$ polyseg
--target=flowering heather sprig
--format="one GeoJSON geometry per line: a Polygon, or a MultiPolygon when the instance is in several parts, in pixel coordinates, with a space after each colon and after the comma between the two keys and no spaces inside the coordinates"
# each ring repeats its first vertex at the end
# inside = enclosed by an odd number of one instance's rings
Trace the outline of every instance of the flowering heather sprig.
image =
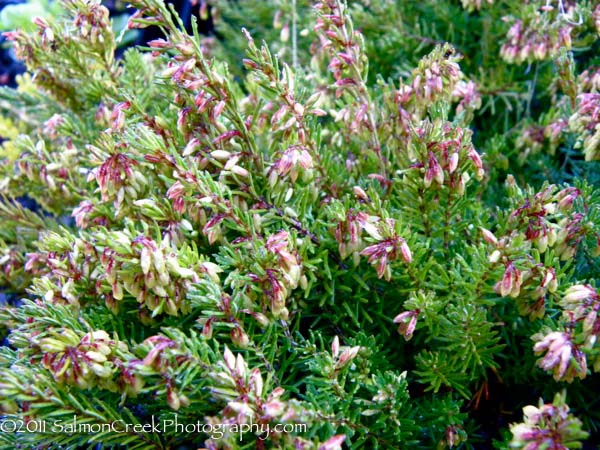
{"type": "Polygon", "coordinates": [[[508,21],[514,21],[507,34],[506,41],[502,46],[500,53],[503,59],[509,63],[518,63],[540,61],[551,58],[557,55],[560,49],[564,47],[570,50],[571,44],[571,34],[573,27],[564,17],[571,16],[575,11],[571,7],[567,13],[552,14],[554,7],[547,5],[539,9],[525,8],[524,13],[520,19],[504,18],[508,21]]]}
{"type": "Polygon", "coordinates": [[[557,282],[554,268],[547,268],[540,264],[523,262],[527,269],[518,269],[513,262],[509,261],[506,264],[505,271],[502,280],[496,283],[494,287],[495,292],[504,297],[509,296],[516,299],[520,314],[528,316],[532,319],[544,317],[545,312],[545,301],[547,293],[554,293],[557,289],[557,282]]]}
{"type": "MultiPolygon", "coordinates": [[[[301,164],[306,179],[310,178],[314,161],[319,171],[323,170],[317,145],[309,129],[308,120],[313,116],[323,116],[327,113],[316,106],[321,102],[321,95],[313,95],[303,103],[299,101],[296,92],[296,76],[287,64],[283,63],[279,71],[279,61],[273,57],[268,47],[264,45],[259,49],[246,29],[242,29],[248,43],[248,58],[243,61],[246,68],[250,70],[251,77],[264,89],[277,95],[272,101],[267,102],[264,106],[255,104],[261,108],[256,127],[263,130],[269,129],[273,134],[275,139],[281,138],[293,143],[280,153],[280,157],[268,171],[271,184],[274,173],[285,174],[291,172],[290,177],[294,183],[298,171],[297,164],[301,164]]],[[[252,96],[246,99],[246,103],[252,104],[257,100],[252,96]]]]}
{"type": "Polygon", "coordinates": [[[361,349],[361,346],[346,347],[348,346],[340,346],[339,337],[335,336],[332,342],[331,347],[332,354],[333,358],[333,363],[332,370],[330,376],[336,377],[339,371],[350,364],[351,361],[356,358],[361,349]]]}
{"type": "Polygon", "coordinates": [[[545,141],[545,128],[541,125],[533,124],[524,128],[519,135],[515,143],[516,147],[521,150],[519,157],[520,164],[523,164],[531,156],[536,154],[543,148],[545,141]]]}
{"type": "Polygon", "coordinates": [[[99,3],[93,2],[86,2],[88,7],[85,9],[81,9],[76,6],[83,4],[75,0],[71,0],[66,4],[73,4],[72,8],[77,12],[73,24],[78,29],[81,36],[89,39],[91,43],[95,43],[104,44],[106,39],[113,40],[113,34],[109,32],[111,25],[109,18],[109,13],[108,9],[99,3]]]}
{"type": "Polygon", "coordinates": [[[571,131],[578,133],[578,146],[583,148],[583,151],[586,161],[596,160],[600,159],[600,93],[585,93],[577,97],[578,102],[577,109],[573,115],[569,118],[569,126],[571,131]]]}
{"type": "Polygon", "coordinates": [[[335,91],[336,98],[342,97],[346,92],[352,100],[344,107],[337,112],[336,121],[343,121],[355,133],[360,133],[369,141],[369,145],[364,147],[374,152],[378,159],[382,177],[386,174],[387,161],[384,156],[379,136],[379,118],[377,114],[378,109],[372,100],[366,84],[367,70],[366,58],[364,52],[364,40],[361,33],[354,30],[351,18],[348,13],[346,3],[340,0],[321,0],[315,6],[318,15],[314,30],[319,38],[319,47],[322,52],[330,56],[328,68],[333,75],[335,82],[332,87],[335,91]]]}
{"type": "Polygon", "coordinates": [[[113,94],[114,82],[116,78],[114,52],[116,47],[114,34],[109,19],[109,13],[99,0],[64,0],[61,5],[73,16],[73,21],[63,24],[37,17],[32,20],[37,28],[37,33],[26,33],[20,30],[5,33],[7,40],[14,42],[15,54],[26,62],[30,71],[34,72],[40,86],[44,86],[47,93],[54,93],[56,100],[63,104],[68,104],[76,109],[80,109],[82,105],[82,91],[89,91],[91,86],[82,84],[80,80],[84,77],[88,82],[90,74],[94,72],[99,76],[93,81],[98,82],[102,79],[105,94],[113,94]],[[60,62],[47,57],[52,53],[60,62]],[[100,76],[99,67],[104,71],[100,76]]]}
{"type": "MultiPolygon", "coordinates": [[[[600,93],[600,66],[592,66],[583,71],[577,78],[577,86],[579,94],[588,93],[600,93]]],[[[596,9],[600,11],[600,6],[596,9]]]]}
{"type": "Polygon", "coordinates": [[[396,316],[393,320],[393,322],[399,324],[398,329],[398,333],[402,335],[406,341],[411,339],[413,335],[414,331],[416,327],[417,321],[420,311],[418,310],[411,310],[409,311],[405,311],[396,316]]]}
{"type": "MultiPolygon", "coordinates": [[[[494,290],[503,297],[509,296],[516,299],[520,314],[527,315],[532,319],[541,317],[545,314],[546,295],[556,292],[558,285],[556,274],[558,270],[553,267],[548,267],[526,255],[522,257],[522,249],[535,246],[540,253],[544,253],[551,249],[554,255],[564,261],[573,258],[578,245],[590,227],[583,223],[584,214],[572,212],[574,201],[582,195],[578,188],[568,187],[560,190],[555,186],[551,185],[523,199],[509,217],[506,235],[498,238],[487,230],[483,231],[485,240],[495,247],[488,260],[493,264],[501,263],[505,266],[502,279],[495,284],[494,290]]],[[[518,190],[512,178],[508,180],[509,188],[518,190]]]]}
{"type": "Polygon", "coordinates": [[[279,265],[279,267],[290,290],[295,289],[303,276],[300,258],[296,251],[290,249],[290,240],[291,236],[287,231],[283,230],[268,237],[265,246],[268,251],[276,255],[279,265]]]}
{"type": "Polygon", "coordinates": [[[563,260],[569,259],[574,255],[576,247],[585,233],[585,228],[582,223],[583,214],[572,212],[574,201],[581,196],[581,192],[576,187],[569,187],[558,191],[556,186],[551,185],[529,198],[510,214],[509,222],[515,234],[523,233],[526,240],[537,246],[540,252],[544,252],[549,248],[555,248],[555,254],[563,260]]]}
{"type": "Polygon", "coordinates": [[[389,263],[397,260],[401,258],[406,264],[412,263],[412,254],[406,240],[396,234],[395,227],[395,221],[391,218],[384,221],[379,222],[380,226],[381,234],[373,234],[377,242],[367,247],[360,252],[361,255],[368,257],[368,262],[376,267],[378,278],[384,278],[389,281],[392,275],[391,268],[389,263]]]}
{"type": "MultiPolygon", "coordinates": [[[[15,182],[30,182],[43,185],[45,189],[60,196],[61,200],[60,205],[71,204],[77,196],[73,188],[74,184],[78,185],[83,184],[84,177],[71,168],[80,163],[78,152],[70,142],[63,143],[59,137],[51,145],[47,145],[45,141],[40,140],[35,143],[28,139],[20,142],[22,153],[16,162],[18,170],[13,176],[15,182]]],[[[51,208],[57,207],[52,200],[40,200],[51,208]]]]}
{"type": "MultiPolygon", "coordinates": [[[[560,303],[564,310],[563,316],[569,326],[574,326],[581,323],[581,328],[577,327],[574,331],[583,342],[585,350],[592,350],[594,347],[600,334],[600,296],[597,290],[589,285],[573,285],[566,291],[560,303]]],[[[600,358],[596,358],[594,362],[594,371],[600,371],[600,358]]]]}
{"type": "Polygon", "coordinates": [[[458,101],[458,105],[456,107],[456,112],[460,113],[464,111],[473,111],[479,109],[482,104],[481,96],[474,81],[470,80],[469,81],[461,80],[456,83],[456,84],[452,93],[453,100],[458,101]]]}
{"type": "Polygon", "coordinates": [[[185,297],[193,281],[198,281],[201,274],[218,281],[218,274],[221,270],[216,264],[206,261],[188,249],[180,248],[177,253],[167,237],[158,243],[146,236],[133,237],[123,232],[115,232],[103,236],[97,233],[96,238],[106,246],[100,252],[100,261],[106,273],[106,281],[110,286],[110,291],[104,293],[108,306],[116,310],[126,294],[132,295],[140,303],[151,311],[153,317],[162,313],[173,315],[188,311],[189,305],[185,297]]]}
{"type": "Polygon", "coordinates": [[[475,84],[464,80],[465,77],[458,64],[460,57],[448,43],[443,46],[437,46],[432,52],[421,59],[417,68],[412,71],[410,84],[401,85],[396,94],[396,102],[399,109],[401,122],[406,129],[410,128],[411,121],[417,123],[422,120],[429,107],[438,102],[450,101],[453,97],[460,100],[460,110],[477,108],[480,103],[475,84]]]}
{"type": "Polygon", "coordinates": [[[569,332],[552,331],[547,334],[539,333],[531,337],[536,342],[533,348],[534,352],[539,355],[545,353],[545,356],[538,360],[538,366],[544,370],[553,372],[553,377],[556,381],[563,380],[570,383],[576,378],[582,379],[586,377],[587,371],[587,363],[586,356],[580,347],[573,342],[573,335],[569,332]]]}
{"type": "Polygon", "coordinates": [[[122,342],[118,342],[110,338],[106,332],[101,330],[91,332],[81,336],[72,330],[65,328],[58,332],[50,332],[51,337],[45,337],[39,341],[39,347],[44,353],[42,363],[52,374],[55,380],[83,388],[106,385],[111,381],[116,369],[115,359],[118,352],[127,352],[127,346],[122,342]]]}
{"type": "Polygon", "coordinates": [[[97,170],[95,176],[97,182],[100,188],[102,195],[102,201],[108,201],[114,198],[114,205],[117,210],[122,203],[124,196],[126,187],[130,187],[126,192],[135,199],[138,195],[137,190],[141,188],[140,183],[143,179],[142,173],[138,173],[137,177],[134,169],[139,163],[122,153],[117,153],[107,158],[97,170]]]}
{"type": "Polygon", "coordinates": [[[308,182],[312,178],[314,165],[313,160],[308,150],[300,146],[293,146],[281,152],[281,155],[269,169],[269,184],[274,187],[282,177],[289,176],[290,182],[295,183],[300,173],[303,181],[308,182]]]}
{"type": "MultiPolygon", "coordinates": [[[[220,417],[206,417],[208,423],[245,424],[249,422],[261,425],[265,425],[273,422],[282,423],[295,422],[306,418],[306,412],[294,401],[281,399],[285,392],[283,388],[277,387],[269,391],[260,370],[256,368],[251,370],[241,354],[234,355],[226,346],[222,360],[218,361],[208,376],[216,382],[210,393],[215,400],[226,402],[220,417]]],[[[282,433],[269,438],[293,439],[282,433]]],[[[221,448],[216,446],[216,442],[208,440],[209,448],[221,448]]],[[[231,438],[229,435],[225,435],[225,439],[231,438]]]]}
{"type": "Polygon", "coordinates": [[[339,221],[335,230],[335,238],[338,243],[338,249],[342,259],[346,259],[349,255],[353,256],[356,266],[359,260],[359,253],[364,247],[362,236],[362,229],[375,238],[380,236],[375,223],[379,221],[379,218],[375,216],[370,216],[363,212],[357,211],[353,209],[349,209],[346,213],[345,220],[339,221]]]}
{"type": "Polygon", "coordinates": [[[140,389],[144,383],[144,377],[149,377],[159,375],[159,386],[165,391],[167,404],[176,411],[181,407],[189,406],[189,400],[187,396],[181,393],[175,385],[172,375],[173,371],[183,365],[191,359],[189,353],[173,340],[163,335],[155,335],[144,340],[137,348],[147,355],[141,360],[131,359],[122,374],[121,378],[121,382],[126,384],[131,390],[140,389]]]}
{"type": "Polygon", "coordinates": [[[482,179],[485,172],[482,159],[471,143],[471,132],[467,129],[454,126],[447,122],[437,121],[433,123],[424,120],[419,127],[415,128],[409,147],[410,168],[423,177],[423,186],[428,189],[440,188],[445,185],[452,191],[460,196],[464,195],[467,182],[471,179],[471,173],[478,180],[482,179]]]}
{"type": "Polygon", "coordinates": [[[512,424],[510,428],[513,435],[510,447],[525,450],[540,450],[545,449],[562,450],[573,449],[582,447],[580,440],[586,439],[589,434],[582,429],[582,422],[569,413],[570,407],[565,403],[566,393],[557,393],[552,404],[544,404],[541,398],[538,407],[530,405],[523,408],[524,422],[512,424]]]}

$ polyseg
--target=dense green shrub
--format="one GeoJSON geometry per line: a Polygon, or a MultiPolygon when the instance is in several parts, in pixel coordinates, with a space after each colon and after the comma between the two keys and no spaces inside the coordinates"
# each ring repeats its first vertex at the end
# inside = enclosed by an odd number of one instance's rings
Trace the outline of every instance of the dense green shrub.
{"type": "Polygon", "coordinates": [[[2,432],[23,421],[32,433],[0,432],[2,448],[61,448],[126,446],[130,448],[389,448],[580,448],[582,442],[598,440],[600,416],[596,395],[600,368],[598,266],[600,215],[598,164],[600,157],[600,70],[595,66],[600,26],[600,6],[562,2],[447,2],[339,1],[210,2],[221,39],[187,34],[172,11],[158,0],[135,0],[129,28],[159,25],[166,35],[115,60],[116,39],[106,10],[95,1],[62,0],[67,16],[54,20],[35,19],[36,32],[15,31],[8,34],[33,76],[21,78],[18,90],[1,89],[4,164],[0,181],[0,283],[23,300],[0,309],[9,344],[0,349],[2,432]],[[20,206],[24,195],[40,204],[39,213],[20,206]],[[175,423],[212,425],[212,431],[174,427],[175,423]],[[302,425],[279,432],[275,425],[302,425]]]}

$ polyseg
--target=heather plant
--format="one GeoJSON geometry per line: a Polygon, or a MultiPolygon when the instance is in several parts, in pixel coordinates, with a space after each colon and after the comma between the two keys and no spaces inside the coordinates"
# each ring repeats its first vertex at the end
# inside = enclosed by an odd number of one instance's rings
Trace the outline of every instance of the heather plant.
{"type": "Polygon", "coordinates": [[[566,2],[452,2],[340,1],[202,2],[204,13],[213,12],[222,40],[186,31],[173,9],[158,0],[134,0],[128,29],[159,26],[165,36],[115,58],[118,41],[106,9],[95,0],[62,0],[63,16],[34,20],[35,31],[14,30],[7,34],[31,74],[20,78],[18,88],[0,90],[3,136],[0,187],[0,284],[17,299],[0,308],[6,345],[0,348],[1,448],[267,448],[337,449],[344,448],[577,448],[598,441],[599,411],[595,394],[600,368],[600,292],[597,285],[600,236],[600,203],[598,169],[600,129],[597,7],[566,2]],[[430,13],[431,35],[421,35],[419,12],[430,13]],[[473,25],[469,40],[463,29],[452,39],[460,21],[473,25]],[[23,206],[25,198],[37,202],[37,211],[23,206]]]}

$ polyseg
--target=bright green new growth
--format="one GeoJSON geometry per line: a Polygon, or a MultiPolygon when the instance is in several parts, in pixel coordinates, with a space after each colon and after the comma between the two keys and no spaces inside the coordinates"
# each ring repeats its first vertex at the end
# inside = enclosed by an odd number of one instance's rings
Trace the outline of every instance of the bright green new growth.
{"type": "MultiPolygon", "coordinates": [[[[525,424],[507,426],[521,416],[509,416],[495,446],[502,449],[536,440],[525,427],[546,430],[564,420],[570,429],[552,442],[574,448],[600,421],[598,410],[587,404],[600,368],[597,269],[600,204],[595,177],[562,185],[569,176],[529,187],[521,177],[535,168],[535,158],[574,158],[575,176],[586,171],[598,154],[593,144],[597,80],[585,72],[576,79],[572,53],[523,53],[524,60],[549,60],[555,92],[540,123],[509,116],[510,102],[503,113],[521,129],[564,125],[556,135],[523,132],[520,181],[507,173],[502,130],[484,130],[486,153],[473,144],[471,125],[486,121],[479,108],[493,108],[499,93],[479,92],[461,68],[461,55],[449,44],[437,44],[410,69],[388,65],[382,53],[375,65],[387,78],[380,78],[369,63],[373,50],[365,8],[335,0],[319,1],[311,14],[298,14],[297,37],[311,36],[313,50],[300,38],[293,57],[278,58],[244,28],[245,58],[196,34],[188,35],[170,9],[157,0],[136,0],[129,28],[160,25],[166,36],[115,60],[116,41],[106,10],[95,2],[64,0],[62,4],[69,17],[36,21],[36,32],[8,35],[35,78],[22,77],[18,90],[0,90],[0,107],[21,133],[7,143],[17,160],[5,159],[0,182],[0,283],[25,298],[20,306],[4,306],[0,315],[11,345],[0,349],[0,399],[4,422],[19,419],[65,424],[119,424],[94,433],[0,433],[2,448],[74,448],[78,445],[156,449],[189,445],[212,448],[276,448],[337,449],[345,442],[350,448],[475,448],[491,439],[481,417],[485,409],[501,417],[503,397],[512,390],[549,398],[565,386],[582,422],[571,416],[562,396],[542,412],[526,409],[525,424]],[[136,432],[133,425],[172,420],[176,412],[178,423],[230,424],[224,433],[136,432]],[[251,423],[271,426],[269,436],[251,431],[240,436],[235,427],[251,423]],[[43,212],[27,211],[16,199],[25,195],[39,202],[43,212]],[[289,432],[274,431],[276,424],[306,424],[289,432]],[[238,58],[234,77],[226,62],[238,58]]],[[[390,2],[369,2],[373,11],[398,16],[390,2]]],[[[496,7],[464,1],[467,10],[496,7]]],[[[593,42],[591,21],[580,39],[593,42]]],[[[505,405],[519,412],[524,404],[505,405]]],[[[580,12],[591,19],[590,7],[580,12]]]]}

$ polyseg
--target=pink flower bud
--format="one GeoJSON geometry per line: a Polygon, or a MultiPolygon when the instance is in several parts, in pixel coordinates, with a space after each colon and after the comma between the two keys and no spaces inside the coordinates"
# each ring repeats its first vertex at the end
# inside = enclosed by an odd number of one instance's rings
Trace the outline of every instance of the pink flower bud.
{"type": "Polygon", "coordinates": [[[235,368],[235,357],[231,351],[226,347],[225,346],[224,354],[224,358],[226,365],[229,370],[233,372],[235,368]]]}
{"type": "Polygon", "coordinates": [[[482,227],[481,226],[481,231],[485,241],[491,244],[496,245],[498,244],[498,241],[494,234],[490,231],[482,227]]]}
{"type": "Polygon", "coordinates": [[[400,238],[400,247],[401,253],[403,258],[406,263],[411,263],[412,261],[412,254],[408,245],[404,239],[400,238]]]}
{"type": "Polygon", "coordinates": [[[332,348],[332,354],[334,358],[338,358],[337,357],[339,353],[340,345],[339,341],[339,337],[336,335],[333,340],[331,348],[332,348]]]}
{"type": "Polygon", "coordinates": [[[342,446],[342,445],[346,439],[346,435],[342,434],[340,435],[336,435],[329,439],[320,446],[319,446],[318,450],[341,450],[342,446]]]}
{"type": "Polygon", "coordinates": [[[233,343],[239,347],[244,348],[248,346],[249,342],[249,338],[247,334],[239,327],[234,327],[236,328],[233,328],[230,334],[233,343]]]}
{"type": "Polygon", "coordinates": [[[353,188],[355,196],[358,198],[362,200],[368,201],[369,199],[366,193],[362,188],[358,186],[354,186],[353,188]]]}
{"type": "Polygon", "coordinates": [[[457,152],[455,152],[450,155],[448,163],[448,170],[451,175],[456,169],[457,169],[459,160],[459,156],[457,152]]]}

